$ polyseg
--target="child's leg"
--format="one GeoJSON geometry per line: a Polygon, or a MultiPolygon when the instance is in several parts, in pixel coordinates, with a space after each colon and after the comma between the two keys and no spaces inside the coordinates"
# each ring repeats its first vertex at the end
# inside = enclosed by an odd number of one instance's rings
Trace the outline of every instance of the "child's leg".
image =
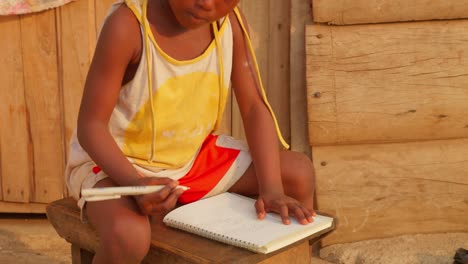
{"type": "MultiPolygon", "coordinates": [[[[128,197],[122,197],[121,199],[93,202],[87,202],[85,207],[86,213],[90,223],[97,231],[100,243],[99,247],[93,260],[93,264],[104,263],[140,263],[147,253],[149,249],[151,240],[151,231],[148,217],[140,214],[136,204],[132,198],[128,197]]],[[[116,186],[109,177],[97,183],[94,187],[107,187],[116,186]]]]}
{"type": "MultiPolygon", "coordinates": [[[[314,209],[314,204],[315,176],[313,165],[309,158],[305,155],[301,153],[290,151],[280,151],[280,159],[281,175],[285,194],[303,203],[303,205],[309,209],[314,209]]],[[[228,191],[250,196],[254,196],[258,195],[258,184],[253,163],[250,166],[241,178],[228,191]]]]}

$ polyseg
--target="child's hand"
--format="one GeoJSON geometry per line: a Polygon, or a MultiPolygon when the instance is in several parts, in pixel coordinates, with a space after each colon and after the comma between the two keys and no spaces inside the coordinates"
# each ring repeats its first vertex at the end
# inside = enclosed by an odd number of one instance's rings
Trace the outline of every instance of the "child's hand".
{"type": "Polygon", "coordinates": [[[317,215],[314,211],[310,211],[305,207],[298,201],[294,199],[283,194],[278,193],[274,193],[270,194],[264,194],[259,196],[255,204],[256,209],[259,220],[265,217],[266,213],[271,211],[280,214],[282,219],[283,223],[287,225],[290,224],[290,215],[293,215],[298,221],[300,223],[305,225],[306,224],[313,222],[313,216],[317,215]]]}
{"type": "Polygon", "coordinates": [[[134,196],[137,203],[141,212],[145,215],[162,214],[164,215],[175,207],[178,197],[185,191],[182,189],[177,189],[178,182],[168,178],[164,178],[142,177],[137,180],[133,185],[137,186],[158,185],[165,185],[164,188],[156,192],[148,194],[134,196]]]}

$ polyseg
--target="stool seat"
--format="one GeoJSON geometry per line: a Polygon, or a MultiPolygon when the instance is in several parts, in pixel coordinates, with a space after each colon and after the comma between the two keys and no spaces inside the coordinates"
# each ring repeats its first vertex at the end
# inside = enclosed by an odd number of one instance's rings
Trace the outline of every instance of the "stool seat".
{"type": "MultiPolygon", "coordinates": [[[[328,229],[316,234],[312,237],[307,238],[282,249],[268,254],[259,254],[204,238],[196,235],[172,228],[168,227],[161,221],[152,221],[151,225],[152,231],[152,238],[150,250],[143,263],[235,263],[261,263],[265,264],[270,263],[285,263],[289,264],[294,263],[310,263],[309,242],[313,243],[319,240],[325,234],[332,229],[328,229]]],[[[92,258],[99,244],[99,239],[94,229],[88,223],[83,223],[80,219],[80,211],[73,198],[60,199],[49,204],[46,209],[48,218],[58,234],[72,245],[72,263],[91,263],[92,258]]]]}

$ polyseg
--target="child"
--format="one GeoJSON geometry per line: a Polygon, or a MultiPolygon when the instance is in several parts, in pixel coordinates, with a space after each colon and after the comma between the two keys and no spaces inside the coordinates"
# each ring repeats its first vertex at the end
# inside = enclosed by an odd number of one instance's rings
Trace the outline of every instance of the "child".
{"type": "Polygon", "coordinates": [[[81,188],[121,186],[166,185],[161,191],[150,194],[105,201],[87,203],[84,212],[100,237],[100,246],[92,263],[139,263],[149,250],[151,236],[148,215],[164,213],[174,208],[177,202],[186,203],[227,191],[258,197],[255,205],[259,220],[269,211],[279,213],[285,224],[289,224],[291,215],[303,224],[312,223],[314,183],[313,167],[309,159],[302,154],[278,150],[276,132],[283,143],[275,118],[266,99],[247,32],[245,19],[236,7],[240,0],[124,0],[113,5],[102,29],[87,79],[80,109],[76,136],[72,138],[66,174],[68,187],[80,207],[84,208],[84,200],[80,196],[81,188]],[[243,120],[249,148],[242,142],[223,135],[215,135],[223,113],[231,80],[243,120]],[[191,187],[187,192],[176,188],[179,184],[191,187]]]}

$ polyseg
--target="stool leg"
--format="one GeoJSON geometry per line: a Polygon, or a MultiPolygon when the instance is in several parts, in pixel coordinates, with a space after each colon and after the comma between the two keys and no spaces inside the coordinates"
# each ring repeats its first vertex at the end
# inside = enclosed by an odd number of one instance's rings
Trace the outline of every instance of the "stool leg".
{"type": "Polygon", "coordinates": [[[258,263],[259,264],[311,264],[311,258],[309,250],[309,241],[304,241],[303,243],[293,246],[291,246],[287,249],[280,253],[258,263]]]}
{"type": "Polygon", "coordinates": [[[94,254],[86,250],[81,248],[78,246],[74,244],[71,245],[71,250],[72,264],[91,264],[94,256],[94,254]]]}

